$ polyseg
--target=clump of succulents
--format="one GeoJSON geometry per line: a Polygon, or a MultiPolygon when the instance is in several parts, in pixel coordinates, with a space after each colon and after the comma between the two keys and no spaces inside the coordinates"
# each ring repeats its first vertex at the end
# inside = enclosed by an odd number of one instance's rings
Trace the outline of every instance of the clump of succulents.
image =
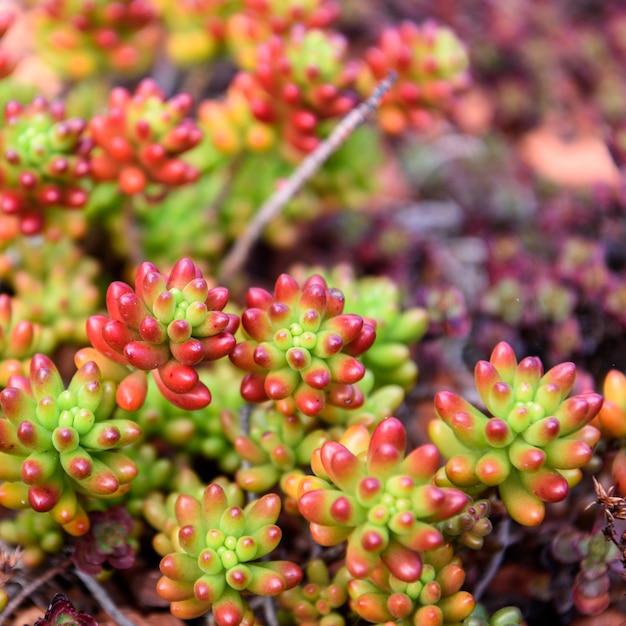
{"type": "Polygon", "coordinates": [[[0,403],[3,413],[0,423],[0,450],[3,460],[1,473],[0,502],[9,509],[31,508],[38,512],[47,512],[72,535],[81,535],[89,530],[89,520],[83,504],[83,497],[106,498],[116,497],[128,490],[137,470],[135,464],[119,450],[137,440],[141,433],[137,425],[129,420],[111,418],[115,405],[115,384],[109,381],[101,381],[99,367],[93,362],[87,362],[75,373],[66,389],[54,363],[46,355],[36,354],[31,360],[29,378],[17,375],[9,378],[9,386],[0,393],[0,403]]]}
{"type": "Polygon", "coordinates": [[[152,3],[145,0],[123,0],[113,3],[102,0],[47,0],[39,4],[35,22],[36,38],[41,56],[61,74],[73,80],[81,80],[94,75],[100,75],[110,72],[129,74],[145,71],[153,59],[157,33],[155,21],[156,13],[152,3]]]}
{"type": "Polygon", "coordinates": [[[273,552],[280,542],[283,531],[275,524],[281,509],[280,498],[275,494],[267,494],[243,507],[229,505],[227,495],[219,484],[213,483],[207,487],[201,501],[186,495],[178,496],[175,506],[178,525],[176,551],[167,555],[161,560],[160,569],[163,575],[157,585],[157,591],[161,597],[171,602],[170,609],[175,616],[185,619],[201,616],[211,610],[218,626],[254,623],[254,615],[242,592],[246,591],[263,596],[275,596],[295,586],[301,580],[302,572],[296,564],[288,561],[261,559],[273,552]]]}
{"type": "Polygon", "coordinates": [[[482,548],[485,537],[491,533],[492,525],[489,516],[491,509],[490,501],[486,499],[481,499],[475,501],[469,502],[465,507],[462,512],[440,523],[440,527],[444,535],[449,541],[458,543],[475,550],[482,548]]]}
{"type": "Polygon", "coordinates": [[[438,465],[438,452],[432,444],[421,445],[406,455],[406,431],[399,420],[390,416],[378,424],[371,434],[362,424],[350,427],[339,440],[324,443],[312,457],[311,466],[315,475],[294,480],[289,495],[297,499],[299,511],[310,523],[311,534],[317,543],[326,546],[336,545],[347,539],[346,566],[354,578],[366,578],[372,574],[380,558],[391,574],[408,583],[418,580],[423,569],[422,553],[440,547],[445,540],[434,523],[447,519],[459,513],[468,501],[468,496],[457,489],[434,486],[432,480],[438,465]]]}
{"type": "MultiPolygon", "coordinates": [[[[101,315],[91,316],[88,321],[87,332],[92,345],[106,357],[119,364],[143,372],[151,371],[161,393],[176,406],[190,410],[203,408],[211,402],[210,391],[200,379],[196,364],[221,358],[230,353],[235,345],[233,333],[239,324],[237,316],[222,312],[230,295],[225,287],[210,287],[200,271],[190,259],[184,257],[175,264],[169,276],[162,274],[152,263],[144,262],[137,270],[134,289],[120,280],[110,284],[106,297],[109,316],[101,315]]],[[[118,402],[123,409],[137,409],[143,404],[147,391],[147,381],[139,373],[129,386],[127,398],[118,393],[118,402]]]]}
{"type": "Polygon", "coordinates": [[[296,409],[309,416],[313,416],[321,412],[327,404],[335,406],[358,407],[363,403],[363,397],[355,384],[365,375],[365,366],[356,358],[371,346],[375,338],[375,328],[358,315],[343,313],[345,302],[343,293],[335,288],[329,288],[321,276],[316,275],[308,279],[301,287],[289,274],[282,274],[276,281],[273,295],[263,288],[252,288],[247,292],[246,301],[247,308],[242,312],[241,323],[247,339],[237,344],[229,356],[233,363],[249,373],[242,380],[241,393],[247,401],[258,402],[273,399],[279,411],[287,415],[293,414],[296,409]]]}
{"type": "Polygon", "coordinates": [[[152,79],[143,79],[132,94],[124,88],[116,87],[110,93],[107,112],[90,118],[88,129],[89,134],[95,145],[90,161],[91,175],[98,182],[115,181],[123,194],[132,195],[141,193],[156,200],[165,195],[169,189],[185,185],[198,179],[199,171],[180,156],[199,144],[202,133],[190,116],[193,100],[188,93],[179,93],[166,100],[164,93],[152,79]]]}
{"type": "Polygon", "coordinates": [[[423,626],[459,623],[470,615],[475,606],[475,600],[469,592],[460,590],[466,577],[460,559],[454,556],[453,549],[448,543],[425,553],[423,567],[417,579],[407,582],[393,575],[385,567],[377,566],[369,578],[364,580],[354,579],[349,581],[350,606],[357,615],[371,623],[384,624],[394,623],[400,626],[423,626]]]}
{"type": "Polygon", "coordinates": [[[608,540],[603,531],[588,532],[566,529],[556,534],[551,545],[552,554],[560,563],[579,563],[579,570],[576,574],[572,590],[572,600],[575,606],[582,614],[593,615],[598,615],[605,611],[611,601],[609,592],[611,583],[610,574],[612,570],[619,571],[622,565],[620,561],[621,557],[620,549],[612,542],[608,540]]]}
{"type": "Polygon", "coordinates": [[[390,70],[397,72],[398,81],[383,100],[380,113],[380,122],[385,131],[398,135],[411,126],[421,129],[425,128],[432,120],[430,109],[441,110],[447,106],[454,92],[468,84],[468,57],[464,46],[451,29],[430,21],[420,25],[405,20],[398,28],[387,28],[382,31],[377,45],[366,51],[365,62],[360,70],[358,85],[362,93],[369,93],[377,82],[386,77],[390,70]]]}
{"type": "Polygon", "coordinates": [[[64,106],[60,100],[49,104],[43,97],[37,97],[29,105],[23,105],[16,101],[9,101],[4,108],[3,125],[0,141],[2,148],[0,155],[0,210],[7,215],[18,216],[21,232],[27,235],[39,233],[44,227],[48,213],[55,209],[78,209],[84,207],[89,197],[89,155],[93,145],[86,133],[86,121],[79,118],[66,118],[64,106]]]}
{"type": "Polygon", "coordinates": [[[524,525],[537,525],[544,519],[545,502],[558,502],[566,498],[570,488],[582,478],[581,468],[591,459],[592,451],[600,436],[599,431],[589,423],[601,408],[602,396],[591,392],[568,397],[575,383],[576,369],[574,363],[562,363],[544,373],[541,361],[536,357],[527,357],[518,363],[512,347],[503,341],[495,347],[489,361],[479,361],[475,369],[476,386],[481,399],[493,417],[488,416],[452,391],[441,391],[434,397],[438,418],[430,423],[430,436],[448,462],[438,473],[438,483],[454,485],[477,492],[497,486],[503,502],[512,518],[524,525]]]}

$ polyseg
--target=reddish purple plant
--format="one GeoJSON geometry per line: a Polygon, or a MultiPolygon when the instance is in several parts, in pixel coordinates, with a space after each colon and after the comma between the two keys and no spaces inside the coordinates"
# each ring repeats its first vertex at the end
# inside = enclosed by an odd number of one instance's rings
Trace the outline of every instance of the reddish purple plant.
{"type": "Polygon", "coordinates": [[[63,594],[57,593],[50,603],[44,617],[37,619],[34,626],[58,626],[71,624],[77,626],[98,626],[98,622],[90,615],[84,612],[77,610],[67,597],[63,594]]]}
{"type": "Polygon", "coordinates": [[[75,541],[72,558],[76,568],[86,574],[94,576],[100,573],[107,563],[115,569],[126,569],[131,567],[135,560],[135,547],[130,539],[133,528],[133,520],[127,509],[122,506],[115,506],[103,511],[94,511],[89,513],[90,525],[90,530],[75,541]]]}

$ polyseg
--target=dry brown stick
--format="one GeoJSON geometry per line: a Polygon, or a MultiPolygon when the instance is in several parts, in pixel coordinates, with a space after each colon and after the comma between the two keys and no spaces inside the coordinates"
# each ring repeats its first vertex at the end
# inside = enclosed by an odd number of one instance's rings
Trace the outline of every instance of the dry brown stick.
{"type": "Polygon", "coordinates": [[[35,579],[21,589],[18,594],[11,598],[0,615],[0,626],[3,626],[14,611],[20,607],[21,605],[33,592],[59,574],[67,570],[73,561],[70,556],[58,565],[46,571],[40,576],[35,579]]]}
{"type": "Polygon", "coordinates": [[[219,284],[230,284],[236,273],[241,270],[252,247],[269,221],[276,216],[323,164],[378,107],[383,97],[393,85],[397,79],[395,72],[390,72],[387,78],[380,82],[370,97],[356,107],[342,119],[329,136],[314,152],[310,154],[276,192],[262,205],[242,235],[235,243],[222,264],[219,273],[219,284]]]}

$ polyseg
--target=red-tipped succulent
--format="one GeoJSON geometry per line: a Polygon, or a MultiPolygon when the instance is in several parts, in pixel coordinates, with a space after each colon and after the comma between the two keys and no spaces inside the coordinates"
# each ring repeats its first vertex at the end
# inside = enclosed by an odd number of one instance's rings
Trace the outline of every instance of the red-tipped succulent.
{"type": "Polygon", "coordinates": [[[355,99],[348,91],[356,76],[355,66],[345,61],[344,57],[347,41],[337,33],[330,34],[320,30],[309,30],[294,28],[287,37],[273,37],[257,47],[254,70],[238,73],[232,85],[244,94],[255,118],[278,129],[282,140],[282,147],[286,154],[294,153],[299,156],[315,149],[322,139],[319,127],[320,121],[339,118],[347,113],[355,105],[355,99]]]}
{"type": "Polygon", "coordinates": [[[127,195],[142,193],[149,197],[161,198],[172,187],[177,187],[196,181],[200,172],[180,156],[197,145],[203,136],[201,131],[189,116],[193,102],[190,94],[180,93],[166,100],[163,92],[152,79],[144,79],[132,94],[122,87],[115,88],[110,93],[107,113],[93,117],[89,123],[89,133],[96,145],[91,160],[92,177],[97,181],[117,181],[120,190],[127,195]]]}
{"type": "Polygon", "coordinates": [[[61,102],[49,103],[41,97],[37,97],[27,106],[14,101],[8,102],[4,109],[4,122],[0,131],[0,210],[5,214],[18,216],[22,233],[30,235],[41,232],[46,220],[46,212],[52,209],[79,209],[85,205],[89,196],[89,184],[87,180],[90,170],[88,158],[93,144],[85,134],[86,122],[79,118],[66,118],[64,106],[61,102]]]}
{"type": "Polygon", "coordinates": [[[371,434],[364,425],[356,425],[349,428],[338,442],[326,442],[314,455],[311,462],[315,477],[303,477],[293,484],[300,512],[309,521],[313,538],[322,545],[336,545],[347,539],[346,565],[353,577],[362,579],[370,576],[381,559],[385,566],[398,579],[407,582],[419,581],[423,568],[422,553],[442,546],[445,540],[434,523],[458,514],[468,502],[468,496],[457,489],[436,487],[432,481],[438,466],[439,455],[434,445],[428,444],[418,447],[406,457],[406,431],[398,419],[391,417],[382,421],[371,434]]]}
{"type": "Polygon", "coordinates": [[[512,518],[524,525],[537,525],[544,519],[545,502],[561,502],[582,476],[581,468],[591,459],[592,451],[600,436],[599,430],[589,424],[602,406],[602,396],[591,392],[568,397],[575,383],[576,369],[573,363],[561,363],[544,373],[541,361],[536,357],[527,357],[518,363],[514,351],[509,344],[502,342],[494,348],[489,361],[479,361],[475,369],[475,383],[481,399],[493,417],[489,417],[452,391],[440,391],[434,399],[438,418],[430,423],[431,438],[448,461],[437,477],[440,484],[451,484],[479,492],[489,486],[497,486],[502,499],[512,518]]]}
{"type": "MultiPolygon", "coordinates": [[[[134,289],[124,282],[114,282],[109,286],[106,299],[109,316],[95,315],[88,320],[87,331],[92,345],[108,358],[120,364],[144,371],[152,371],[156,383],[165,397],[177,406],[189,410],[203,408],[211,402],[211,395],[194,366],[206,361],[212,361],[223,357],[231,352],[236,342],[233,335],[238,325],[238,317],[221,311],[228,302],[229,292],[225,287],[210,287],[200,271],[189,258],[183,258],[175,264],[169,276],[163,275],[152,263],[144,262],[137,271],[134,289]]],[[[148,385],[141,385],[144,394],[148,385]]]]}
{"type": "Polygon", "coordinates": [[[9,378],[9,386],[0,393],[0,404],[3,414],[0,420],[0,450],[2,458],[0,478],[5,481],[0,487],[0,502],[8,508],[31,508],[39,512],[47,512],[71,534],[80,535],[88,531],[89,523],[81,498],[87,496],[94,498],[113,498],[126,492],[137,472],[136,466],[120,449],[138,439],[141,433],[139,427],[131,420],[110,418],[115,406],[115,384],[101,379],[99,367],[93,362],[87,362],[75,373],[66,389],[57,368],[47,356],[38,353],[31,361],[29,378],[16,375],[9,378]]]}
{"type": "Polygon", "coordinates": [[[279,545],[282,535],[281,529],[275,524],[281,509],[280,498],[275,494],[267,494],[243,508],[229,505],[227,496],[220,484],[212,483],[206,489],[201,500],[181,494],[175,504],[177,522],[176,551],[166,555],[161,561],[160,568],[163,575],[157,585],[158,595],[171,602],[171,612],[182,620],[198,617],[211,610],[217,626],[251,625],[255,622],[252,610],[242,593],[246,591],[263,596],[275,596],[299,583],[303,572],[291,561],[259,560],[268,555],[279,545]]]}
{"type": "Polygon", "coordinates": [[[359,90],[365,94],[370,93],[377,82],[384,79],[391,70],[398,74],[397,82],[383,99],[379,116],[381,124],[386,131],[392,134],[401,134],[409,125],[421,129],[428,125],[432,118],[431,112],[444,109],[456,91],[468,83],[468,57],[463,45],[451,29],[429,21],[421,25],[406,21],[399,26],[384,29],[376,46],[369,49],[365,54],[365,62],[361,68],[358,83],[359,90]]]}
{"type": "Polygon", "coordinates": [[[275,399],[277,408],[286,415],[292,415],[296,409],[309,416],[318,415],[326,405],[359,407],[363,402],[362,392],[355,384],[365,375],[365,366],[356,358],[370,347],[375,339],[375,328],[357,314],[343,314],[344,297],[340,289],[328,288],[322,276],[316,275],[307,280],[302,287],[288,274],[282,274],[276,281],[274,295],[261,288],[251,288],[247,295],[247,308],[242,315],[242,326],[249,339],[236,345],[230,356],[235,365],[249,372],[242,381],[241,394],[247,400],[253,402],[275,399]]]}

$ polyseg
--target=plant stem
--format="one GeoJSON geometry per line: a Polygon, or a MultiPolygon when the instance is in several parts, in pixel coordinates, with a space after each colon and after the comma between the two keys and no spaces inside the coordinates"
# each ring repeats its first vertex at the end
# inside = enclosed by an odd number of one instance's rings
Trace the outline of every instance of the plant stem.
{"type": "Polygon", "coordinates": [[[71,555],[55,567],[45,572],[40,576],[22,588],[19,593],[10,600],[4,609],[0,614],[0,626],[3,626],[14,611],[36,590],[45,584],[57,575],[68,569],[72,562],[71,555]]]}
{"type": "Polygon", "coordinates": [[[370,97],[347,114],[335,128],[327,139],[318,146],[316,150],[306,157],[300,165],[276,192],[264,202],[242,235],[235,243],[224,260],[219,273],[220,284],[229,284],[241,269],[252,247],[269,221],[278,215],[284,207],[319,169],[323,164],[378,107],[383,97],[393,85],[397,79],[395,72],[390,72],[387,78],[380,82],[370,97]]]}
{"type": "Polygon", "coordinates": [[[134,622],[126,617],[118,608],[105,589],[98,581],[91,576],[83,573],[76,569],[75,573],[91,593],[93,597],[100,605],[105,612],[120,626],[136,626],[134,622]]]}

